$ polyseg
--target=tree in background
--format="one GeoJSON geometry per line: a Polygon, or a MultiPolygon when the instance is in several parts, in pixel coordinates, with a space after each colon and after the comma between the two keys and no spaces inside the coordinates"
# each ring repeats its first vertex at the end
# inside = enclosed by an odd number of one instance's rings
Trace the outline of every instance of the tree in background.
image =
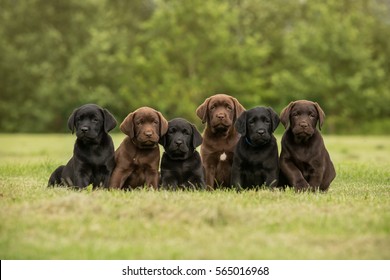
{"type": "Polygon", "coordinates": [[[301,15],[284,37],[283,68],[274,72],[272,77],[276,92],[283,94],[289,99],[304,98],[318,101],[323,107],[328,116],[327,127],[334,131],[347,131],[353,129],[356,122],[363,122],[367,118],[381,120],[383,115],[389,116],[389,111],[382,104],[390,104],[389,79],[388,80],[389,61],[382,42],[376,42],[375,38],[379,35],[376,28],[384,25],[381,19],[375,17],[378,11],[367,1],[341,1],[333,0],[324,5],[323,1],[311,1],[303,2],[299,11],[301,15]]]}
{"type": "Polygon", "coordinates": [[[390,78],[390,17],[388,1],[380,0],[309,1],[257,0],[202,1],[158,0],[90,0],[82,1],[68,0],[48,1],[38,0],[24,1],[2,0],[0,4],[0,109],[2,113],[0,128],[2,132],[56,132],[66,130],[66,120],[74,108],[84,103],[93,102],[108,108],[120,121],[131,111],[141,106],[153,106],[169,118],[180,116],[200,125],[195,113],[196,107],[207,97],[215,93],[227,93],[235,96],[248,108],[260,105],[273,106],[278,112],[292,100],[303,98],[318,101],[327,113],[327,128],[332,132],[367,132],[388,133],[390,126],[390,78]],[[353,126],[356,121],[361,126],[353,126]]]}
{"type": "Polygon", "coordinates": [[[128,57],[128,71],[124,73],[123,82],[120,90],[123,99],[137,107],[143,104],[151,104],[170,117],[181,116],[197,123],[194,112],[208,95],[218,92],[233,93],[246,105],[259,103],[261,94],[259,91],[262,85],[261,74],[263,68],[259,67],[267,56],[269,48],[260,44],[260,38],[255,34],[243,36],[238,30],[240,15],[227,4],[219,4],[219,2],[198,0],[190,1],[170,0],[172,1],[157,1],[156,10],[150,20],[142,24],[142,31],[138,37],[137,46],[128,57]]]}

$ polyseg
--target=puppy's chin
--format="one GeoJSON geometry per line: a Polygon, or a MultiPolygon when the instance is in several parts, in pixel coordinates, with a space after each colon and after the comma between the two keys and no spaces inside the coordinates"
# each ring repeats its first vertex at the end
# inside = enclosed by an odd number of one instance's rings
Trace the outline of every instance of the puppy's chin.
{"type": "Polygon", "coordinates": [[[211,131],[216,134],[226,134],[229,130],[231,126],[229,125],[222,124],[218,124],[216,125],[211,127],[211,131]]]}
{"type": "Polygon", "coordinates": [[[264,137],[254,137],[250,139],[250,144],[252,144],[254,146],[261,146],[266,144],[269,143],[271,138],[267,136],[268,137],[262,136],[264,137]]]}
{"type": "Polygon", "coordinates": [[[76,136],[78,140],[85,144],[96,144],[100,142],[100,137],[99,139],[98,135],[95,136],[82,133],[76,133],[76,136]]]}
{"type": "Polygon", "coordinates": [[[188,158],[189,156],[189,152],[185,152],[180,150],[173,150],[175,151],[170,150],[165,152],[167,153],[167,154],[171,159],[176,160],[184,160],[188,158]]]}
{"type": "Polygon", "coordinates": [[[303,143],[306,142],[312,137],[313,133],[307,131],[301,130],[295,132],[293,131],[295,142],[299,143],[303,143]]]}
{"type": "Polygon", "coordinates": [[[156,147],[157,147],[157,142],[149,140],[145,141],[134,141],[134,144],[141,149],[152,149],[156,147]]]}
{"type": "Polygon", "coordinates": [[[150,149],[155,147],[158,146],[158,137],[154,136],[149,138],[150,137],[142,137],[142,135],[140,135],[132,139],[133,143],[137,146],[142,149],[150,149]]]}

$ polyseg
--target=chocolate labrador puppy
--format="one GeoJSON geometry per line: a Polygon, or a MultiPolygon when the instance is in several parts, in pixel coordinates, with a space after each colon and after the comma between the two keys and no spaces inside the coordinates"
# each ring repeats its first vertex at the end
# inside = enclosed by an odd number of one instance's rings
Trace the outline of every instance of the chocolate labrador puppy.
{"type": "Polygon", "coordinates": [[[278,158],[278,149],[276,139],[273,134],[279,123],[279,117],[273,109],[269,107],[257,107],[246,111],[238,118],[235,124],[237,131],[242,135],[236,147],[233,159],[232,172],[232,184],[238,189],[242,188],[246,189],[249,188],[258,187],[263,185],[271,187],[277,186],[279,173],[278,158]]]}
{"type": "Polygon", "coordinates": [[[201,119],[203,123],[206,123],[206,127],[203,133],[203,142],[201,148],[201,156],[205,171],[206,184],[208,189],[212,190],[217,187],[231,187],[231,170],[233,159],[234,149],[240,137],[234,126],[236,119],[246,110],[234,97],[224,94],[216,94],[206,99],[196,110],[197,116],[201,119]]]}
{"type": "Polygon", "coordinates": [[[115,154],[116,166],[113,172],[110,182],[110,187],[117,189],[129,189],[146,186],[156,189],[158,188],[158,171],[160,159],[160,152],[158,144],[160,139],[167,131],[168,127],[168,123],[161,113],[149,107],[141,107],[127,116],[123,121],[120,126],[121,131],[127,135],[116,151],[115,154]]]}
{"type": "Polygon", "coordinates": [[[115,128],[117,122],[114,117],[109,111],[94,104],[87,104],[75,109],[69,118],[68,122],[68,126],[72,133],[76,132],[77,139],[74,146],[73,156],[68,163],[57,168],[51,175],[48,184],[49,186],[60,185],[71,186],[79,188],[84,188],[92,183],[93,188],[101,186],[107,188],[113,170],[115,166],[114,151],[114,147],[112,139],[108,132],[115,128]]]}
{"type": "Polygon", "coordinates": [[[160,167],[161,171],[161,185],[165,188],[169,188],[176,189],[180,187],[184,188],[205,189],[204,172],[200,156],[196,148],[202,144],[202,137],[194,125],[190,123],[186,120],[181,118],[175,118],[168,122],[168,131],[160,140],[160,144],[164,147],[165,151],[163,154],[160,167]]]}
{"type": "Polygon", "coordinates": [[[290,103],[287,107],[282,110],[280,119],[286,129],[281,142],[282,146],[280,158],[280,167],[282,175],[287,181],[287,185],[292,186],[298,191],[313,190],[327,191],[331,183],[336,176],[335,169],[331,160],[328,152],[325,147],[323,139],[316,127],[318,125],[320,130],[323,124],[325,115],[320,106],[315,102],[304,100],[299,100],[290,103]]]}

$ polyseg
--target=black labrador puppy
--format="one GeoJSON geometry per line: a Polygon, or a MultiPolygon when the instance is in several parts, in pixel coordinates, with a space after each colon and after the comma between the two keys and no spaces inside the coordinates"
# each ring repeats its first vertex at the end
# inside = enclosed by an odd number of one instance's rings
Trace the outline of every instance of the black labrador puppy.
{"type": "Polygon", "coordinates": [[[196,148],[202,144],[202,136],[193,124],[182,118],[175,118],[168,122],[168,132],[160,139],[159,143],[164,147],[165,151],[163,154],[161,162],[161,187],[168,188],[177,189],[178,187],[185,188],[201,189],[205,188],[204,172],[200,156],[196,148]]]}
{"type": "Polygon", "coordinates": [[[272,108],[260,107],[256,107],[246,111],[237,119],[235,125],[237,130],[241,135],[239,142],[237,144],[234,155],[232,169],[232,183],[237,189],[244,188],[244,189],[262,186],[263,185],[271,187],[277,186],[279,173],[278,160],[278,149],[276,139],[273,134],[280,121],[278,116],[272,108]]]}
{"type": "Polygon", "coordinates": [[[73,156],[66,165],[59,166],[51,175],[47,186],[61,185],[64,186],[70,186],[78,188],[84,188],[91,184],[95,187],[102,186],[108,189],[110,177],[115,166],[115,158],[114,147],[112,139],[108,132],[114,128],[117,123],[114,117],[109,111],[94,104],[88,104],[75,109],[69,118],[68,122],[68,126],[72,133],[76,132],[77,139],[74,146],[73,156]]]}

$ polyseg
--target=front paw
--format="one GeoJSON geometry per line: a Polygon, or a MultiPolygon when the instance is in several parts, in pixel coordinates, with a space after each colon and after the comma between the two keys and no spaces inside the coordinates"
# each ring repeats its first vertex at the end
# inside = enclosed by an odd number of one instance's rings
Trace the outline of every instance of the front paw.
{"type": "Polygon", "coordinates": [[[309,183],[306,180],[302,179],[303,180],[298,180],[292,184],[294,187],[295,191],[300,192],[307,191],[310,187],[309,183]]]}

